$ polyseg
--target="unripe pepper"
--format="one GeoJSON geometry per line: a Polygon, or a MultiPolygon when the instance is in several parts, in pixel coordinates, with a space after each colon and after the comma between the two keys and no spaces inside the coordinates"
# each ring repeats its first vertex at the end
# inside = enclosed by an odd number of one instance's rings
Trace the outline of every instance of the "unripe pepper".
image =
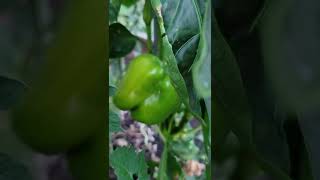
{"type": "Polygon", "coordinates": [[[180,99],[174,87],[173,86],[169,77],[165,72],[162,62],[156,56],[149,54],[144,54],[133,59],[126,73],[120,83],[117,91],[113,99],[115,105],[122,110],[130,110],[134,119],[147,124],[154,124],[162,122],[164,120],[177,110],[181,103],[180,99]]]}

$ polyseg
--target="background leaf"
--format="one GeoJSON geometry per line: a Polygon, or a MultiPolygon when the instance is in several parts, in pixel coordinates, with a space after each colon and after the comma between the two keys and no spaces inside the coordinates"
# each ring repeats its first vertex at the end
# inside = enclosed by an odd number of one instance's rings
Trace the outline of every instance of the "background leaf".
{"type": "Polygon", "coordinates": [[[169,42],[172,44],[173,53],[175,54],[179,67],[182,72],[189,69],[193,62],[196,55],[199,41],[200,28],[202,23],[202,16],[201,12],[205,12],[205,7],[200,5],[204,4],[205,0],[162,0],[162,12],[164,20],[164,23],[169,42]]]}
{"type": "Polygon", "coordinates": [[[113,132],[118,132],[122,130],[120,122],[120,118],[118,114],[112,111],[109,111],[109,116],[108,120],[109,124],[109,134],[113,132]]]}
{"type": "Polygon", "coordinates": [[[138,1],[136,0],[120,0],[123,2],[121,3],[128,7],[133,5],[138,1]]]}
{"type": "Polygon", "coordinates": [[[147,165],[145,161],[144,152],[136,153],[134,149],[131,146],[130,148],[120,147],[121,148],[117,148],[115,151],[114,150],[110,156],[110,161],[111,165],[114,169],[117,176],[119,180],[129,180],[129,179],[133,180],[133,175],[135,174],[138,176],[139,180],[148,180],[149,178],[147,174],[147,169],[148,169],[147,165]]]}
{"type": "Polygon", "coordinates": [[[109,50],[110,48],[110,54],[109,58],[113,58],[122,57],[126,55],[133,50],[136,44],[136,42],[137,38],[133,35],[130,32],[126,27],[119,23],[114,23],[109,26],[109,38],[110,45],[109,50]]]}
{"type": "Polygon", "coordinates": [[[210,97],[211,95],[211,41],[211,3],[207,3],[207,11],[204,17],[203,25],[201,29],[200,40],[199,48],[197,52],[197,56],[193,67],[192,68],[193,81],[195,85],[195,88],[199,97],[206,98],[210,97]]]}
{"type": "Polygon", "coordinates": [[[108,8],[109,14],[109,24],[117,21],[118,16],[120,9],[121,5],[121,1],[119,0],[109,0],[109,10],[108,8]]]}

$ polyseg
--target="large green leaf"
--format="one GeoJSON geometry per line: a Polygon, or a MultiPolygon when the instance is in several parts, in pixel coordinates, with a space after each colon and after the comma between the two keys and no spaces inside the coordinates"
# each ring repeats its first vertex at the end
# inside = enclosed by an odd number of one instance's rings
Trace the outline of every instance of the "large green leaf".
{"type": "Polygon", "coordinates": [[[147,166],[143,152],[137,153],[135,152],[134,148],[130,147],[131,148],[124,147],[120,147],[122,148],[118,148],[114,151],[112,153],[109,158],[110,158],[110,161],[111,165],[114,169],[117,176],[119,180],[133,180],[133,176],[134,174],[138,176],[139,180],[148,180],[149,178],[147,172],[148,167],[147,166]]]}
{"type": "MultiPolygon", "coordinates": [[[[194,82],[197,93],[200,97],[205,98],[211,97],[211,3],[207,3],[207,10],[206,12],[201,30],[200,41],[199,47],[197,52],[196,61],[193,67],[192,68],[193,82],[194,82]]],[[[212,1],[207,1],[210,2],[212,1]]]]}
{"type": "MultiPolygon", "coordinates": [[[[168,1],[152,0],[152,5],[155,13],[156,13],[162,39],[161,40],[161,50],[162,58],[166,63],[167,71],[177,91],[183,102],[195,117],[199,119],[205,124],[199,113],[193,110],[199,109],[191,107],[189,103],[198,101],[198,97],[194,96],[189,96],[188,90],[186,86],[185,79],[188,75],[188,70],[179,69],[177,63],[178,62],[182,62],[181,60],[177,60],[176,58],[187,57],[193,58],[184,67],[189,67],[193,63],[195,55],[193,56],[191,52],[193,49],[196,53],[196,49],[194,45],[191,45],[192,49],[188,46],[183,46],[184,44],[177,41],[176,45],[174,41],[170,42],[169,40],[169,36],[174,37],[173,35],[165,35],[167,34],[174,33],[169,31],[176,31],[176,29],[172,28],[169,29],[165,27],[170,24],[169,20],[164,20],[163,16],[167,16],[176,17],[178,13],[180,18],[184,18],[184,22],[186,20],[186,16],[190,16],[189,18],[196,18],[192,15],[195,15],[198,23],[196,24],[192,24],[188,27],[183,28],[187,28],[175,33],[182,34],[179,37],[181,41],[188,42],[198,43],[198,40],[188,40],[194,36],[189,36],[190,33],[184,33],[190,29],[195,29],[191,26],[197,25],[196,29],[200,30],[201,24],[201,13],[198,8],[198,1],[187,2],[183,1],[168,1]],[[188,53],[188,55],[180,54],[175,56],[174,52],[179,50],[172,46],[181,46],[187,49],[179,52],[188,53]],[[187,14],[191,10],[185,7],[189,7],[195,13],[191,14],[187,14]],[[178,7],[177,11],[173,10],[178,7]],[[172,3],[174,5],[171,7],[172,3]],[[185,16],[182,16],[183,13],[185,16]],[[183,73],[183,77],[181,73],[183,73]]],[[[173,21],[178,21],[175,17],[173,21]]],[[[194,35],[199,36],[197,33],[194,35]]],[[[188,59],[183,59],[186,61],[188,59]]],[[[182,21],[182,19],[179,20],[182,21]]]]}
{"type": "MultiPolygon", "coordinates": [[[[163,36],[161,41],[162,59],[164,61],[166,70],[173,83],[173,85],[177,91],[178,94],[182,101],[187,107],[189,109],[190,109],[189,100],[188,90],[187,89],[186,84],[178,68],[177,62],[173,52],[172,46],[169,41],[167,36],[163,36]]],[[[157,20],[159,25],[160,33],[165,35],[166,31],[164,25],[163,17],[161,12],[162,6],[160,0],[151,0],[152,7],[157,17],[157,20]]]]}
{"type": "Polygon", "coordinates": [[[202,21],[203,12],[205,11],[204,0],[162,0],[162,12],[164,20],[164,24],[166,29],[166,33],[168,37],[170,44],[172,44],[172,48],[175,55],[181,71],[185,71],[189,69],[193,62],[195,58],[199,41],[199,37],[202,21]]]}
{"type": "Polygon", "coordinates": [[[134,48],[135,47],[137,38],[133,35],[131,33],[126,27],[119,23],[114,23],[109,26],[109,42],[110,58],[115,58],[122,57],[126,55],[131,52],[134,48]]]}

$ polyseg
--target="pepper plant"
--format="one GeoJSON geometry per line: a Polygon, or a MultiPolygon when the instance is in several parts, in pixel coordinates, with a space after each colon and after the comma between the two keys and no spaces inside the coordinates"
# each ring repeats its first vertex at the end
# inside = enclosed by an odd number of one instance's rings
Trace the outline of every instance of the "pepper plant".
{"type": "MultiPolygon", "coordinates": [[[[211,1],[207,0],[194,1],[190,0],[168,0],[162,1],[158,0],[132,1],[128,4],[110,0],[109,13],[110,43],[109,74],[109,102],[109,139],[110,178],[127,179],[157,179],[161,180],[170,179],[211,179],[211,61],[211,1]],[[127,139],[128,143],[112,143],[117,141],[113,137],[131,130],[125,127],[126,118],[124,114],[128,113],[131,118],[129,122],[143,134],[145,125],[161,138],[156,143],[159,161],[146,155],[151,151],[147,148],[148,142],[141,147],[127,139]],[[131,15],[125,15],[126,10],[131,15]],[[130,22],[136,22],[133,26],[130,22]]],[[[149,137],[145,134],[142,141],[148,141],[149,137]]]]}

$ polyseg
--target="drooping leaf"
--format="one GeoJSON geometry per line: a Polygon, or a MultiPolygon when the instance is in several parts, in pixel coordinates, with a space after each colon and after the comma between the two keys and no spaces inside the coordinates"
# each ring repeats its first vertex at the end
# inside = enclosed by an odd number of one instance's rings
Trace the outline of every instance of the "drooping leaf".
{"type": "Polygon", "coordinates": [[[194,51],[198,48],[199,40],[199,33],[191,38],[184,44],[179,48],[175,54],[176,59],[178,64],[179,70],[183,72],[189,72],[190,68],[193,63],[196,56],[196,52],[194,51]]]}
{"type": "Polygon", "coordinates": [[[109,156],[111,165],[115,171],[115,173],[117,176],[119,180],[133,180],[133,176],[134,174],[138,176],[139,180],[148,180],[149,178],[147,171],[148,167],[145,161],[144,152],[136,153],[134,149],[135,148],[129,147],[131,148],[124,147],[120,147],[111,153],[110,158],[109,156]]]}
{"type": "Polygon", "coordinates": [[[109,46],[110,58],[115,58],[122,57],[126,55],[133,50],[134,46],[135,48],[137,38],[133,35],[131,33],[126,27],[119,23],[114,23],[109,26],[109,46]]]}
{"type": "Polygon", "coordinates": [[[175,54],[180,70],[183,71],[189,70],[190,66],[193,64],[197,51],[199,40],[200,29],[202,22],[202,17],[205,10],[204,4],[205,0],[162,0],[162,12],[164,20],[164,24],[169,41],[172,45],[173,53],[175,54]]]}
{"type": "Polygon", "coordinates": [[[205,13],[202,29],[201,27],[200,42],[195,62],[192,68],[193,81],[198,95],[202,98],[206,98],[211,97],[211,5],[210,1],[208,1],[206,15],[205,13]]]}
{"type": "MultiPolygon", "coordinates": [[[[163,56],[162,59],[164,62],[166,66],[165,66],[170,77],[173,82],[173,85],[177,91],[184,104],[189,108],[189,98],[187,89],[186,84],[178,68],[178,66],[172,49],[172,45],[170,44],[167,36],[163,36],[162,38],[162,42],[161,47],[163,52],[163,56]]],[[[164,25],[163,18],[161,11],[161,7],[162,7],[160,0],[153,0],[151,1],[153,9],[156,13],[157,19],[158,21],[161,34],[165,34],[166,32],[164,25]]]]}
{"type": "Polygon", "coordinates": [[[164,23],[169,41],[173,48],[174,53],[185,43],[195,35],[199,34],[202,20],[199,7],[198,1],[190,0],[162,0],[162,12],[164,20],[164,23]]]}
{"type": "Polygon", "coordinates": [[[183,77],[180,72],[177,63],[176,59],[174,55],[172,46],[170,43],[166,34],[166,30],[165,30],[163,18],[161,10],[162,9],[162,5],[160,0],[151,0],[151,3],[155,13],[157,17],[157,21],[158,21],[161,37],[161,44],[162,60],[164,61],[167,72],[173,83],[173,85],[177,91],[178,94],[181,99],[181,100],[186,106],[189,111],[198,119],[203,123],[201,124],[206,124],[200,115],[192,109],[190,105],[190,101],[187,87],[183,77]]]}

